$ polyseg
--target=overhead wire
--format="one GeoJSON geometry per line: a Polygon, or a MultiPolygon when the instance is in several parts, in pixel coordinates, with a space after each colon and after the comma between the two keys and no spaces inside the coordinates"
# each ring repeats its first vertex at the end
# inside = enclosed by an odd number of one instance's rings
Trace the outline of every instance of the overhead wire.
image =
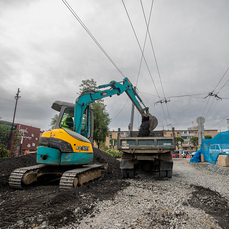
{"type": "MultiPolygon", "coordinates": [[[[145,49],[147,39],[148,31],[146,30],[145,38],[144,41],[143,48],[139,67],[138,74],[136,82],[136,86],[137,86],[139,77],[140,76],[140,72],[142,64],[143,56],[145,49]]],[[[147,27],[149,26],[152,13],[152,11],[154,0],[152,0],[152,5],[151,3],[149,18],[147,23],[146,21],[147,27]]],[[[145,17],[145,13],[143,9],[143,13],[145,17]]]]}
{"type": "Polygon", "coordinates": [[[207,97],[209,96],[208,100],[205,106],[204,110],[202,114],[203,117],[204,115],[204,113],[207,107],[210,100],[210,96],[214,96],[213,100],[211,104],[205,117],[205,120],[211,108],[214,101],[214,97],[215,98],[223,99],[219,97],[218,98],[218,94],[222,89],[222,88],[226,86],[226,85],[229,80],[229,79],[227,80],[225,84],[221,87],[217,93],[214,93],[214,92],[227,73],[229,69],[228,67],[227,69],[219,81],[215,87],[213,91],[208,94],[207,97]]]}
{"type": "MultiPolygon", "coordinates": [[[[94,36],[83,22],[66,0],[62,0],[63,2],[69,10],[77,20],[84,29],[92,39],[97,45],[100,49],[110,61],[118,71],[124,78],[126,77],[114,62],[105,50],[94,36]]],[[[112,121],[116,118],[117,118],[124,108],[127,102],[126,100],[126,102],[119,112],[112,121]]]]}
{"type": "Polygon", "coordinates": [[[125,10],[130,23],[135,37],[141,53],[143,57],[145,63],[148,71],[150,75],[152,81],[158,96],[160,98],[159,94],[154,81],[150,70],[147,62],[142,49],[138,38],[132,22],[129,14],[125,4],[124,1],[125,0],[122,0],[123,5],[125,10]]]}
{"type": "MultiPolygon", "coordinates": [[[[141,52],[141,59],[140,66],[141,66],[142,59],[143,59],[145,63],[150,76],[152,81],[158,97],[160,100],[160,96],[155,83],[153,79],[152,74],[150,70],[149,66],[145,57],[144,52],[148,31],[147,30],[146,32],[145,41],[143,47],[143,49],[142,49],[137,35],[135,30],[131,19],[126,6],[124,2],[124,0],[122,0],[123,5],[125,10],[131,26],[135,37],[138,45],[141,52]]],[[[153,7],[153,0],[152,1],[150,12],[150,14],[148,22],[146,20],[146,26],[149,27],[148,26],[150,22],[151,15],[153,7]]],[[[164,118],[166,122],[166,124],[167,126],[167,122],[163,106],[162,105],[163,115],[164,113],[164,118]]],[[[139,74],[140,72],[140,68],[139,69],[139,74]]],[[[148,28],[146,29],[148,30],[148,28]]]]}
{"type": "MultiPolygon", "coordinates": [[[[229,68],[228,68],[223,75],[218,83],[213,91],[215,91],[217,87],[222,80],[226,74],[228,72],[229,68]]],[[[224,86],[226,86],[226,85],[229,80],[229,79],[228,79],[225,84],[221,87],[217,94],[221,91],[224,86]]]]}
{"type": "Polygon", "coordinates": [[[210,127],[211,128],[217,125],[223,121],[228,117],[229,117],[229,115],[228,115],[224,117],[221,121],[210,127]]]}
{"type": "MultiPolygon", "coordinates": [[[[149,37],[150,42],[153,54],[156,66],[156,67],[158,74],[162,90],[164,97],[164,101],[169,101],[166,98],[164,89],[162,81],[161,76],[159,69],[158,61],[157,60],[156,55],[153,44],[151,36],[149,29],[149,23],[147,23],[145,12],[142,2],[142,0],[140,0],[143,13],[147,29],[147,33],[149,37]]],[[[165,102],[167,110],[169,121],[171,123],[170,119],[170,115],[167,102],[165,102]]],[[[154,0],[152,0],[152,4],[151,8],[153,7],[153,4],[154,0]]],[[[152,10],[152,9],[151,9],[150,14],[151,16],[152,10]]],[[[163,109],[163,104],[162,107],[163,109]]]]}
{"type": "Polygon", "coordinates": [[[126,104],[129,99],[130,98],[128,98],[125,103],[121,109],[118,113],[111,121],[114,121],[119,115],[122,111],[126,105],[126,104]]]}
{"type": "Polygon", "coordinates": [[[80,18],[69,4],[67,1],[68,0],[62,0],[63,2],[73,15],[81,25],[84,29],[97,45],[101,50],[114,66],[123,77],[125,78],[125,76],[122,72],[114,62],[108,54],[101,45],[98,41],[90,31],[80,18]]]}

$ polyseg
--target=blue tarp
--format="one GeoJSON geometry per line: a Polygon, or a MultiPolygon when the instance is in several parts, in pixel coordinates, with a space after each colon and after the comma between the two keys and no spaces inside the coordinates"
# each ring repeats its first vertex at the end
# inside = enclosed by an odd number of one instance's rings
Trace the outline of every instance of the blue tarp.
{"type": "Polygon", "coordinates": [[[197,151],[194,157],[190,159],[190,162],[200,162],[201,153],[202,154],[204,154],[204,159],[208,162],[214,164],[216,164],[217,160],[219,155],[229,155],[229,131],[225,131],[227,132],[221,132],[211,139],[203,139],[200,150],[197,151]]]}
{"type": "Polygon", "coordinates": [[[194,163],[202,161],[201,160],[201,150],[202,149],[198,150],[195,154],[190,160],[190,162],[194,163]]]}

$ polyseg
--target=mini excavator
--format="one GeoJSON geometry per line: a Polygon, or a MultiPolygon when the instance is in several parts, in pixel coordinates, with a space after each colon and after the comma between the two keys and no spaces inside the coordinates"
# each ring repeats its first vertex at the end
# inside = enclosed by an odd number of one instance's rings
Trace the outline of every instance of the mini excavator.
{"type": "Polygon", "coordinates": [[[121,82],[112,81],[108,84],[102,85],[97,88],[101,89],[109,87],[109,89],[94,91],[89,90],[82,93],[76,100],[74,104],[61,101],[55,101],[52,105],[52,109],[58,111],[59,115],[55,125],[54,129],[44,132],[40,140],[37,152],[37,165],[17,169],[12,172],[9,179],[9,185],[14,188],[22,189],[38,180],[42,180],[46,175],[55,175],[60,177],[59,187],[62,189],[67,189],[79,186],[89,181],[100,177],[103,166],[104,165],[92,164],[93,158],[93,111],[90,107],[90,104],[97,100],[115,95],[120,95],[124,92],[126,93],[142,116],[142,120],[154,120],[151,129],[157,128],[157,121],[154,116],[150,115],[148,109],[144,104],[131,83],[127,77],[121,82]],[[66,119],[66,123],[62,121],[66,119]]]}

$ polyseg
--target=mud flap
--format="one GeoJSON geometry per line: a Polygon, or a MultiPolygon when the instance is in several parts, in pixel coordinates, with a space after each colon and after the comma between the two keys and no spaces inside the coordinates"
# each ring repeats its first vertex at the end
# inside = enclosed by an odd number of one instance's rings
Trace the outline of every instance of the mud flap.
{"type": "Polygon", "coordinates": [[[120,169],[134,169],[134,162],[131,160],[122,160],[120,163],[120,169]]]}
{"type": "Polygon", "coordinates": [[[162,177],[166,177],[170,178],[172,177],[173,161],[168,161],[162,160],[160,161],[159,176],[162,177]]]}

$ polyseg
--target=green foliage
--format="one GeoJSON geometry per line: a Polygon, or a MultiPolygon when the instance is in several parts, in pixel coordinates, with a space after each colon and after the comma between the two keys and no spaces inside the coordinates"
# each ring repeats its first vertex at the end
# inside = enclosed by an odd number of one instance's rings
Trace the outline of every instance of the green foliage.
{"type": "Polygon", "coordinates": [[[92,79],[84,80],[82,80],[82,82],[80,86],[79,85],[80,89],[80,93],[81,93],[86,90],[91,90],[98,91],[96,80],[95,82],[94,79],[90,78],[92,79]]]}
{"type": "Polygon", "coordinates": [[[55,114],[51,121],[51,128],[54,129],[54,127],[58,118],[58,114],[55,114]]]}
{"type": "Polygon", "coordinates": [[[109,141],[112,147],[114,147],[116,144],[117,146],[117,139],[115,138],[111,138],[109,141]],[[115,145],[113,145],[113,144],[114,144],[115,145]]]}
{"type": "Polygon", "coordinates": [[[106,152],[110,155],[115,158],[121,158],[122,153],[123,152],[112,149],[108,149],[106,152]]]}
{"type": "Polygon", "coordinates": [[[3,144],[1,144],[0,147],[0,158],[8,158],[10,155],[10,151],[8,150],[7,149],[5,145],[3,144]]]}
{"type": "MultiPolygon", "coordinates": [[[[6,148],[7,148],[10,132],[11,130],[11,126],[10,126],[6,124],[0,124],[0,144],[1,144],[6,148]]],[[[13,146],[15,146],[19,143],[21,139],[21,135],[18,130],[13,130],[13,146]]]]}
{"type": "Polygon", "coordinates": [[[0,124],[0,143],[4,145],[5,146],[7,146],[8,141],[11,128],[9,125],[5,124],[0,124]]]}
{"type": "Polygon", "coordinates": [[[190,141],[193,145],[194,146],[196,147],[198,144],[198,137],[192,137],[191,136],[190,141]]]}
{"type": "Polygon", "coordinates": [[[205,139],[212,139],[212,136],[210,135],[205,135],[205,139]]]}
{"type": "Polygon", "coordinates": [[[179,142],[180,141],[182,146],[182,143],[183,145],[184,139],[181,137],[175,137],[176,142],[176,146],[179,147],[178,141],[179,142]]]}
{"type": "Polygon", "coordinates": [[[99,146],[99,143],[104,142],[106,141],[106,137],[108,136],[109,127],[108,126],[110,122],[109,114],[107,113],[106,108],[106,104],[105,106],[103,102],[97,101],[91,104],[91,106],[94,111],[94,139],[98,146],[99,146]]]}
{"type": "MultiPolygon", "coordinates": [[[[102,99],[96,101],[89,105],[91,106],[91,107],[94,111],[94,139],[96,143],[98,146],[99,147],[101,143],[105,142],[108,135],[109,128],[108,127],[110,120],[108,112],[106,110],[106,105],[104,105],[104,103],[102,99]]],[[[95,79],[91,79],[87,80],[82,80],[82,82],[80,86],[80,91],[81,93],[86,90],[91,90],[98,91],[96,81],[93,80],[95,79]]]]}

